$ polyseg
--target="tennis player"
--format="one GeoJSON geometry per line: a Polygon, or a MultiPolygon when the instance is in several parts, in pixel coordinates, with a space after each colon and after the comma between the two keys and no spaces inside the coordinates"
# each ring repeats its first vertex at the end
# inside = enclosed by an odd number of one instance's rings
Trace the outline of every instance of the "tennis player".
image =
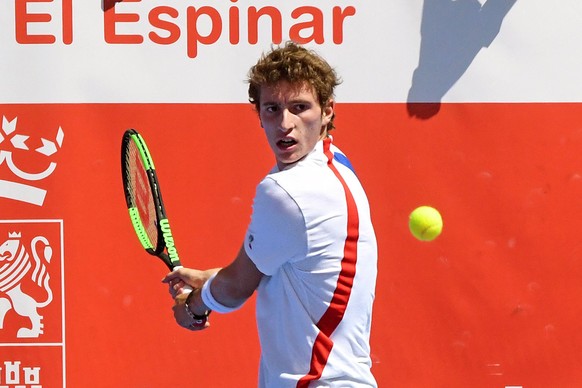
{"type": "Polygon", "coordinates": [[[286,387],[376,387],[377,383],[372,375],[369,340],[377,270],[377,246],[366,195],[346,156],[335,146],[329,133],[334,127],[334,89],[340,82],[334,69],[316,53],[289,41],[263,55],[249,73],[249,101],[255,105],[263,129],[276,160],[276,165],[257,187],[251,220],[242,247],[233,262],[224,268],[205,270],[182,268],[167,275],[164,281],[170,284],[170,292],[175,299],[174,316],[179,325],[191,330],[206,329],[210,323],[194,324],[195,320],[208,315],[209,311],[228,313],[237,309],[257,290],[256,313],[261,350],[259,387],[281,388],[286,387]],[[184,283],[195,289],[190,295],[179,294],[184,283]]]}

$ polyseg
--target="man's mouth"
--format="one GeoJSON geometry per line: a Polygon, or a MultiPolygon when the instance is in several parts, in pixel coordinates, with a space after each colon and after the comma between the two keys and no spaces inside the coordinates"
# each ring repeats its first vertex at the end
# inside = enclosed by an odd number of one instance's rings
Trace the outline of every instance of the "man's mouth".
{"type": "Polygon", "coordinates": [[[282,139],[277,142],[278,147],[284,149],[288,148],[296,144],[298,142],[294,139],[290,138],[285,138],[287,139],[282,139]]]}

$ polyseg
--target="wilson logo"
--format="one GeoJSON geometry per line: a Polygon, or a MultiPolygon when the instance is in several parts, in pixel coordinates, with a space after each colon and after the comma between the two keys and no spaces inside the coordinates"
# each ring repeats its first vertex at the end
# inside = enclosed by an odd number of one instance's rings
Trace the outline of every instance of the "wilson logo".
{"type": "Polygon", "coordinates": [[[174,261],[179,259],[177,251],[174,244],[174,241],[170,227],[169,222],[167,219],[160,220],[160,225],[162,232],[163,237],[168,251],[168,254],[171,260],[174,261]]]}

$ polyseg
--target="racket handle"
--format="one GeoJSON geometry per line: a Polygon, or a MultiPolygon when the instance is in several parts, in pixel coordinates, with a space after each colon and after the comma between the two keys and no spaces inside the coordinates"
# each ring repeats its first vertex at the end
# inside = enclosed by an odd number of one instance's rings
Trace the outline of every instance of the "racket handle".
{"type": "MultiPolygon", "coordinates": [[[[187,294],[193,291],[193,288],[187,284],[186,284],[182,287],[182,291],[181,294],[187,294]]],[[[172,270],[174,270],[184,267],[180,265],[178,266],[174,266],[172,270]]]]}

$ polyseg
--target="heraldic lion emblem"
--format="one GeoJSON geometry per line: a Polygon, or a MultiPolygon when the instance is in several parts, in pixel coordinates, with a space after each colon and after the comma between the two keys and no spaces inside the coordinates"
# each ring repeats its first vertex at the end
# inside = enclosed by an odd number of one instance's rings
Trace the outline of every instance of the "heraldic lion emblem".
{"type": "Polygon", "coordinates": [[[15,313],[30,320],[30,327],[19,327],[17,334],[17,338],[38,338],[43,332],[43,316],[37,311],[51,303],[53,296],[49,283],[50,277],[45,264],[49,264],[52,256],[52,249],[47,239],[43,236],[37,236],[31,240],[30,251],[21,241],[21,233],[9,233],[6,241],[0,245],[0,329],[4,329],[4,322],[7,313],[13,309],[15,313]],[[38,287],[43,289],[47,296],[44,301],[39,302],[22,290],[21,282],[30,278],[38,287]],[[32,261],[30,255],[29,250],[32,254],[32,261]]]}

